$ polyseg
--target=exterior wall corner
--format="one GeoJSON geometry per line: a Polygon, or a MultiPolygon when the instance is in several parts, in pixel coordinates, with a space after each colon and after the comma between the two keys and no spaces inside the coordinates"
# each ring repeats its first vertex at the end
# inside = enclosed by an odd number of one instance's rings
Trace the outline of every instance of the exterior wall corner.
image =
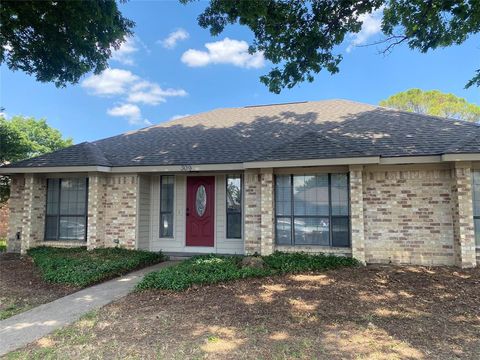
{"type": "Polygon", "coordinates": [[[274,189],[273,184],[274,180],[273,169],[261,169],[261,255],[269,255],[273,253],[274,249],[274,189]]]}
{"type": "Polygon", "coordinates": [[[351,243],[352,257],[356,259],[362,264],[366,264],[365,247],[364,222],[363,185],[363,166],[359,165],[354,165],[349,167],[349,174],[350,204],[351,232],[351,243]]]}
{"type": "Polygon", "coordinates": [[[453,174],[452,179],[453,211],[454,239],[455,264],[462,268],[468,268],[477,266],[473,215],[473,200],[471,163],[456,162],[452,170],[453,174]]]}
{"type": "Polygon", "coordinates": [[[251,255],[256,253],[261,254],[261,196],[260,175],[257,170],[245,170],[244,175],[244,190],[245,194],[244,197],[245,203],[244,207],[245,211],[244,228],[244,253],[247,255],[251,255]]]}

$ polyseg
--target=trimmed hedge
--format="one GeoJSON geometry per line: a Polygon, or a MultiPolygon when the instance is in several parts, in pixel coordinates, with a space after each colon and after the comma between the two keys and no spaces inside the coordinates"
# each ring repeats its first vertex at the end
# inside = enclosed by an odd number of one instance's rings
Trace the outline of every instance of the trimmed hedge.
{"type": "Polygon", "coordinates": [[[121,249],[123,248],[114,248],[96,249],[87,251],[86,247],[70,248],[36,247],[31,249],[27,252],[41,272],[43,279],[48,282],[78,286],[83,287],[94,284],[107,279],[122,275],[133,270],[137,269],[163,261],[165,258],[163,254],[144,251],[121,249]]]}
{"type": "Polygon", "coordinates": [[[176,265],[147,274],[137,286],[137,290],[156,289],[162,289],[178,291],[186,289],[194,285],[212,284],[245,278],[269,276],[279,274],[295,273],[309,271],[316,271],[348,266],[356,266],[360,263],[355,259],[330,255],[313,255],[302,253],[285,253],[277,252],[271,255],[263,257],[265,268],[261,269],[246,267],[240,267],[242,256],[226,256],[210,255],[193,257],[176,265]]]}

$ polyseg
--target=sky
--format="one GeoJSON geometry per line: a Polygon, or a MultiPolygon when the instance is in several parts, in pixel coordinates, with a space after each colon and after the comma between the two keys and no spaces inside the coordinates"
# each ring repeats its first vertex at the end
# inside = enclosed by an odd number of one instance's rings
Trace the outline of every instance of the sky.
{"type": "Polygon", "coordinates": [[[374,104],[398,92],[413,88],[449,92],[480,105],[480,92],[478,88],[464,89],[465,84],[479,67],[480,51],[480,36],[472,37],[461,45],[437,50],[424,54],[411,50],[406,46],[397,46],[389,56],[381,55],[379,46],[362,46],[380,40],[380,12],[366,16],[361,33],[349,36],[335,51],[343,56],[339,74],[331,75],[325,71],[317,75],[313,83],[303,83],[278,95],[271,93],[259,80],[260,75],[267,74],[272,65],[259,53],[251,55],[247,53],[248,44],[253,40],[249,29],[238,25],[229,26],[220,36],[212,37],[207,29],[198,26],[196,19],[208,3],[200,1],[183,6],[176,1],[133,1],[119,5],[123,15],[135,22],[134,35],[111,57],[109,69],[97,76],[88,74],[77,84],[57,89],[53,84],[36,82],[35,78],[19,71],[13,73],[4,64],[0,68],[0,103],[8,117],[18,114],[46,119],[49,125],[60,130],[64,136],[73,138],[75,143],[96,140],[184,116],[219,108],[264,104],[339,98],[374,104]]]}

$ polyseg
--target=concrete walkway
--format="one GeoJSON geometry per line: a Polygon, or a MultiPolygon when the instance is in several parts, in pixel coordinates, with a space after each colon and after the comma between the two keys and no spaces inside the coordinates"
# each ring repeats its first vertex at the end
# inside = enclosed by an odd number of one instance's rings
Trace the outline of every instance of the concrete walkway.
{"type": "Polygon", "coordinates": [[[145,274],[176,263],[173,261],[167,261],[126,275],[79,291],[49,303],[41,305],[37,307],[4,320],[0,321],[0,356],[24,346],[47,335],[51,332],[66,325],[73,323],[83,315],[90,311],[97,309],[109,303],[119,299],[127,295],[142,278],[145,274]]]}

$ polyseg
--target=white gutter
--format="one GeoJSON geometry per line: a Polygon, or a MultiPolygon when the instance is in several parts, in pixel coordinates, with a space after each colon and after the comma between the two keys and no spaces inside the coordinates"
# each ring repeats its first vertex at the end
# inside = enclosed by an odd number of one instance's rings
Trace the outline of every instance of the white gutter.
{"type": "Polygon", "coordinates": [[[319,159],[301,160],[269,161],[259,161],[240,163],[214,164],[182,165],[144,166],[109,167],[105,166],[70,166],[48,167],[32,167],[4,168],[0,167],[0,174],[43,173],[68,173],[91,172],[114,173],[155,173],[159,172],[168,173],[182,173],[195,172],[218,171],[228,171],[249,169],[272,168],[301,167],[348,165],[367,165],[371,164],[388,165],[413,164],[440,163],[460,161],[480,161],[480,153],[474,154],[447,154],[435,156],[414,156],[392,157],[381,157],[377,156],[363,157],[319,159]]]}

